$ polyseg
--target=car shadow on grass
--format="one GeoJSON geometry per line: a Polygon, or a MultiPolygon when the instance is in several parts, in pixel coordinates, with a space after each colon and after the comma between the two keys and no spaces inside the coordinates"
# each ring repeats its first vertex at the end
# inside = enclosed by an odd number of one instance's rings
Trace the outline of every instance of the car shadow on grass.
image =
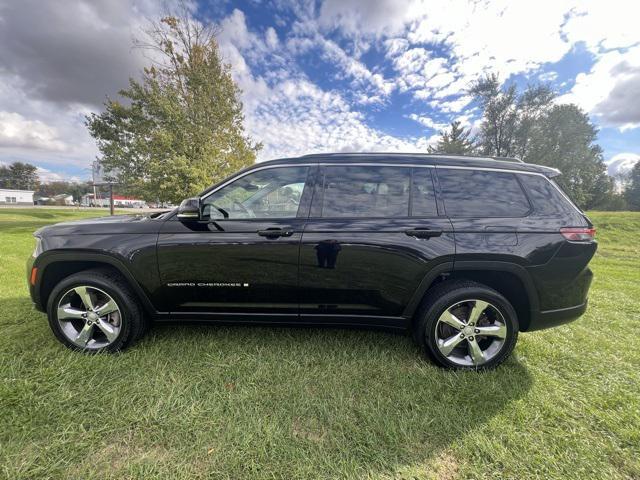
{"type": "Polygon", "coordinates": [[[11,420],[5,429],[8,472],[14,467],[30,475],[50,474],[80,478],[133,476],[143,470],[146,478],[204,478],[210,475],[232,478],[294,478],[433,477],[454,478],[460,466],[455,447],[469,435],[481,434],[491,420],[527,394],[533,383],[528,371],[514,356],[494,372],[461,372],[441,370],[427,362],[407,336],[379,331],[345,329],[191,325],[156,325],[140,343],[118,355],[84,355],[59,346],[48,329],[44,315],[31,311],[26,299],[3,300],[4,345],[9,347],[2,356],[15,381],[5,387],[11,402],[11,420]],[[19,433],[26,428],[34,438],[30,439],[19,433]]]}

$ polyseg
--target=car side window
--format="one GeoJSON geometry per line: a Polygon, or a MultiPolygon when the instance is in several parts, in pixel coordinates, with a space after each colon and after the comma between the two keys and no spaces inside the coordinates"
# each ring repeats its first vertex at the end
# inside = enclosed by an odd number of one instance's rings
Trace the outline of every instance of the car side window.
{"type": "Polygon", "coordinates": [[[523,217],[530,211],[531,207],[514,173],[491,171],[444,168],[438,168],[437,173],[445,205],[446,214],[452,217],[523,217]]]}
{"type": "Polygon", "coordinates": [[[431,168],[414,168],[413,173],[413,180],[411,192],[411,216],[438,216],[434,186],[432,178],[431,168]]]}
{"type": "Polygon", "coordinates": [[[537,175],[523,175],[521,179],[533,204],[535,212],[540,215],[547,216],[555,216],[565,214],[573,209],[571,204],[548,179],[537,175]]]}
{"type": "Polygon", "coordinates": [[[213,219],[229,219],[296,218],[300,202],[307,178],[308,167],[304,167],[275,167],[250,173],[230,183],[202,200],[203,217],[213,219]]]}
{"type": "Polygon", "coordinates": [[[326,166],[324,173],[323,190],[322,217],[354,217],[359,218],[382,217],[407,217],[409,212],[409,200],[411,169],[406,167],[348,166],[326,166]]]}

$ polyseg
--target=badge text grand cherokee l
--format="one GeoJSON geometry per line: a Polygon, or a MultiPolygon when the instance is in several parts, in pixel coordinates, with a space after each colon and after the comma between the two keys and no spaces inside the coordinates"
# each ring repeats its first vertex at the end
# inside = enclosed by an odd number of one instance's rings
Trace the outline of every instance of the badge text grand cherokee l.
{"type": "Polygon", "coordinates": [[[195,319],[219,322],[381,327],[410,332],[429,358],[443,367],[474,369],[496,367],[512,352],[519,332],[542,329],[573,320],[585,312],[592,275],[588,265],[596,250],[593,225],[551,179],[560,173],[551,168],[504,159],[408,154],[362,154],[313,155],[263,162],[243,170],[169,212],[152,215],[125,215],[57,224],[36,231],[37,246],[28,266],[30,293],[37,310],[46,311],[54,335],[67,346],[86,351],[119,351],[142,337],[149,322],[195,319]]]}

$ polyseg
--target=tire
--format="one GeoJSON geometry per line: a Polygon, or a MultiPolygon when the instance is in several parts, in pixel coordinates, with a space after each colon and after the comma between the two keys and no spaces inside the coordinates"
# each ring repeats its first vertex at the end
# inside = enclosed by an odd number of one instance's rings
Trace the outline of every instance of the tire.
{"type": "Polygon", "coordinates": [[[494,289],[476,282],[452,280],[438,285],[431,290],[417,314],[414,330],[414,338],[427,357],[437,365],[446,368],[468,370],[485,370],[495,368],[507,359],[513,350],[517,341],[519,327],[515,310],[506,298],[494,289]]]}
{"type": "Polygon", "coordinates": [[[49,325],[57,339],[66,346],[72,349],[89,353],[122,351],[127,348],[144,336],[148,326],[148,321],[138,299],[121,275],[110,270],[102,269],[92,269],[73,274],[59,282],[50,294],[47,304],[47,310],[49,325]],[[88,307],[87,303],[96,308],[95,312],[88,307]]]}

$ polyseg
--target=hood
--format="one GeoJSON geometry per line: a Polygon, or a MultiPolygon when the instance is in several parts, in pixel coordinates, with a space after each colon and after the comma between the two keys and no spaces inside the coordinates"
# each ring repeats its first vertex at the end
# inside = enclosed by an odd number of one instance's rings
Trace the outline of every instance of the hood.
{"type": "Polygon", "coordinates": [[[139,214],[133,215],[118,215],[84,219],[59,223],[43,227],[33,233],[36,236],[48,236],[114,234],[126,234],[157,233],[164,220],[165,212],[143,215],[139,214]]]}

